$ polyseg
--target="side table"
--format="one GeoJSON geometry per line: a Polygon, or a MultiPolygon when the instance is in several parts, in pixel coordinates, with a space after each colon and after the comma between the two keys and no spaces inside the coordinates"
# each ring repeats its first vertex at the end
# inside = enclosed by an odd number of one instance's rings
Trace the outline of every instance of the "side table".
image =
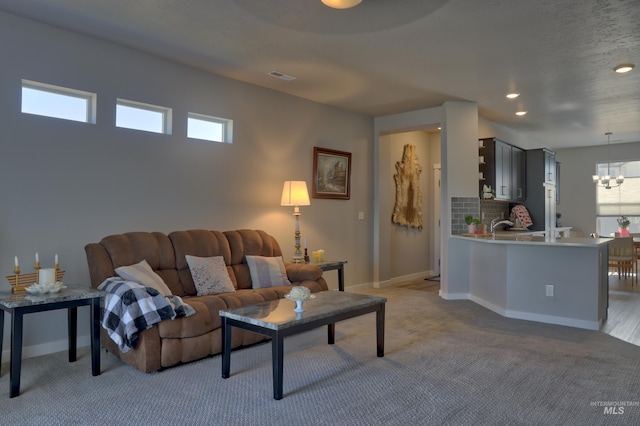
{"type": "Polygon", "coordinates": [[[336,270],[338,271],[338,279],[339,291],[344,291],[344,265],[348,261],[325,261],[316,263],[323,271],[336,270]]]}
{"type": "Polygon", "coordinates": [[[100,344],[99,339],[100,317],[100,301],[104,293],[93,288],[76,285],[71,285],[59,292],[52,294],[33,295],[28,293],[16,294],[6,291],[0,292],[0,355],[2,351],[4,324],[4,312],[11,313],[10,388],[10,398],[20,395],[20,379],[22,355],[23,331],[23,318],[24,314],[60,309],[68,309],[68,318],[69,362],[76,362],[77,334],[77,306],[90,306],[91,361],[92,375],[96,376],[100,374],[100,344]]]}

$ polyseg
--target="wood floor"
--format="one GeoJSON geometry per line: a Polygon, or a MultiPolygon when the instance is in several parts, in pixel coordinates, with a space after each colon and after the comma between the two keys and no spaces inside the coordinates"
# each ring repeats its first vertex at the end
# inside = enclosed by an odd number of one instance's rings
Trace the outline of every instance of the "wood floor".
{"type": "MultiPolygon", "coordinates": [[[[620,280],[615,273],[609,275],[609,301],[608,318],[600,331],[617,338],[633,344],[640,346],[640,284],[632,282],[630,278],[620,280]]],[[[412,281],[396,284],[395,287],[410,288],[410,289],[433,292],[437,293],[440,287],[439,280],[435,279],[427,280],[421,278],[412,281]]]]}

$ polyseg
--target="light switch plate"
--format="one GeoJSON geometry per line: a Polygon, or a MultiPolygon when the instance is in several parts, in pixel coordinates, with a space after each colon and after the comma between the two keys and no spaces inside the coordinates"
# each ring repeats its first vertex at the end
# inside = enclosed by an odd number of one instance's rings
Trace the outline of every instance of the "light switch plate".
{"type": "Polygon", "coordinates": [[[546,296],[550,297],[554,297],[554,285],[546,285],[546,296]]]}

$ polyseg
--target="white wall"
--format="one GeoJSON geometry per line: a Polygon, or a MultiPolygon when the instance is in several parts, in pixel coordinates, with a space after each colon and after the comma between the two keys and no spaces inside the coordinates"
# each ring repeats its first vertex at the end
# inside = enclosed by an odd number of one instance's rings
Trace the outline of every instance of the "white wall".
{"type": "MultiPolygon", "coordinates": [[[[44,267],[51,266],[55,252],[60,256],[61,267],[67,271],[64,282],[89,285],[84,245],[110,234],[136,230],[169,232],[173,230],[200,228],[220,230],[250,228],[267,230],[279,240],[286,258],[292,257],[294,222],[291,208],[279,206],[283,180],[306,180],[311,188],[313,146],[318,146],[352,152],[351,201],[311,199],[311,206],[302,207],[301,232],[308,238],[309,250],[324,248],[327,258],[348,260],[345,273],[347,286],[372,283],[372,119],[193,69],[147,54],[0,12],[0,55],[3,59],[0,77],[0,113],[2,117],[0,168],[2,205],[0,216],[0,266],[5,275],[12,273],[14,255],[20,258],[23,273],[29,272],[37,250],[44,267]],[[20,113],[21,78],[98,93],[98,119],[95,125],[35,116],[20,113]],[[173,135],[160,135],[113,127],[116,97],[172,107],[174,115],[173,135]],[[234,144],[217,144],[185,138],[187,111],[234,119],[234,144]],[[358,211],[365,212],[365,220],[358,220],[358,211]]],[[[25,319],[25,356],[66,349],[66,314],[62,311],[28,315],[25,319]]],[[[81,342],[88,342],[87,310],[79,310],[81,342]]],[[[332,271],[325,273],[332,288],[337,288],[337,275],[332,271]]],[[[9,349],[9,320],[5,321],[5,349],[9,349]]],[[[3,280],[0,290],[8,290],[8,283],[3,280]]]]}

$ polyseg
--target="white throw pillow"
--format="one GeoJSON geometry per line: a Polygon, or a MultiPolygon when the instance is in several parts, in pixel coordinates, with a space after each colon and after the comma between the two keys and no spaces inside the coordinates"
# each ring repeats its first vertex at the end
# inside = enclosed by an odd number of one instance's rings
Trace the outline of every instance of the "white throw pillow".
{"type": "Polygon", "coordinates": [[[205,258],[187,255],[185,257],[190,269],[191,273],[198,296],[209,295],[223,293],[236,292],[222,256],[210,257],[205,258]]]}
{"type": "Polygon", "coordinates": [[[115,269],[115,271],[123,280],[132,281],[144,286],[154,288],[163,296],[169,296],[173,294],[160,276],[154,272],[146,260],[144,258],[142,261],[134,265],[120,267],[115,269]]]}
{"type": "Polygon", "coordinates": [[[253,256],[245,255],[248,264],[252,282],[252,288],[263,288],[286,285],[291,285],[291,283],[288,279],[284,263],[282,257],[273,257],[253,256]]]}

